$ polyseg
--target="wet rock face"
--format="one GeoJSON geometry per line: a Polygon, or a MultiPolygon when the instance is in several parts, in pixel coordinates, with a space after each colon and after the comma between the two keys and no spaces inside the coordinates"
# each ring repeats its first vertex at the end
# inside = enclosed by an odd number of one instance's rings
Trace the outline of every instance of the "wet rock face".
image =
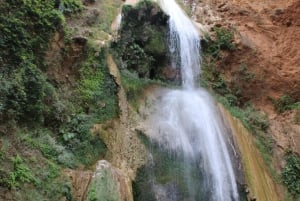
{"type": "Polygon", "coordinates": [[[93,175],[91,182],[88,188],[87,200],[100,201],[104,200],[119,201],[131,201],[133,200],[131,191],[130,186],[130,181],[127,177],[123,175],[121,171],[115,168],[108,162],[104,160],[98,162],[96,170],[93,175]]]}
{"type": "Polygon", "coordinates": [[[164,201],[178,201],[183,200],[183,198],[176,184],[174,183],[169,183],[164,186],[162,185],[154,185],[153,188],[154,193],[156,196],[157,200],[164,201]]]}
{"type": "Polygon", "coordinates": [[[165,15],[156,3],[146,1],[142,1],[135,6],[127,5],[123,6],[122,13],[122,22],[120,32],[120,39],[116,42],[117,49],[123,61],[123,67],[138,74],[139,77],[148,78],[163,78],[162,70],[164,66],[169,63],[167,41],[167,26],[168,16],[165,15]]]}

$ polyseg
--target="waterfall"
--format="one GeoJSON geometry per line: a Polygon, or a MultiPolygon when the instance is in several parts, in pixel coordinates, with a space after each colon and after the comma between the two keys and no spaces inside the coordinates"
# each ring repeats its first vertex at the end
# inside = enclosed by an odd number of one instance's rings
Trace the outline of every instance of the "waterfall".
{"type": "Polygon", "coordinates": [[[169,45],[171,54],[173,57],[173,68],[179,67],[181,70],[182,84],[184,88],[189,89],[194,88],[196,79],[199,75],[200,71],[200,56],[199,52],[200,46],[199,34],[190,20],[181,9],[173,0],[169,1],[168,0],[164,1],[159,1],[159,2],[162,9],[170,16],[169,27],[169,34],[170,32],[169,41],[169,45]]]}
{"type": "MultiPolygon", "coordinates": [[[[204,172],[205,179],[204,183],[208,186],[209,190],[206,200],[219,201],[239,201],[237,187],[234,173],[226,143],[226,131],[212,97],[203,88],[197,88],[197,81],[200,75],[200,42],[199,35],[193,24],[174,0],[159,0],[160,7],[169,15],[169,45],[174,67],[181,69],[182,90],[170,90],[165,94],[163,94],[157,105],[157,109],[151,124],[152,132],[151,136],[165,148],[176,152],[180,152],[183,156],[184,160],[193,164],[197,163],[204,172]]],[[[191,200],[198,200],[192,196],[196,191],[200,190],[198,186],[189,186],[191,200]]],[[[185,173],[188,180],[193,177],[189,171],[189,166],[188,164],[185,173]]]]}

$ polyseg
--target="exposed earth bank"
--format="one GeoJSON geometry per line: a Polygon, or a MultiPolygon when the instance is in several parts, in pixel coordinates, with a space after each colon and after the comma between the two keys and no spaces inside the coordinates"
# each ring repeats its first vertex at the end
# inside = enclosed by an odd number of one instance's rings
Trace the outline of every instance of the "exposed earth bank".
{"type": "Polygon", "coordinates": [[[240,0],[218,1],[198,1],[196,0],[192,2],[193,17],[196,22],[213,26],[229,28],[234,31],[235,39],[234,41],[237,46],[236,50],[230,53],[223,53],[217,65],[218,70],[232,89],[239,89],[244,102],[249,102],[253,103],[255,107],[268,115],[270,126],[269,132],[275,140],[274,153],[276,162],[274,164],[279,169],[283,166],[282,157],[285,149],[291,149],[300,155],[300,127],[298,119],[299,114],[298,110],[281,112],[275,111],[274,103],[284,96],[291,97],[295,102],[299,102],[300,98],[300,56],[299,52],[300,44],[300,2],[294,0],[258,1],[240,0]],[[237,79],[237,75],[241,69],[241,67],[246,68],[252,79],[237,79]]]}

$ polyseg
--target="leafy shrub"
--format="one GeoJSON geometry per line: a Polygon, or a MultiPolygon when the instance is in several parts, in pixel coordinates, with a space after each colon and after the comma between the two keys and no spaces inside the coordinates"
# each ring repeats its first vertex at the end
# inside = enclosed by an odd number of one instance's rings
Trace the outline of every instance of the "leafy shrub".
{"type": "Polygon", "coordinates": [[[68,150],[63,146],[53,137],[50,135],[53,135],[50,130],[44,129],[37,129],[33,131],[28,130],[24,129],[19,131],[19,135],[20,135],[22,140],[26,145],[31,147],[31,148],[39,150],[45,158],[49,159],[62,165],[68,167],[72,168],[76,167],[77,163],[75,156],[68,150]]]}
{"type": "Polygon", "coordinates": [[[236,95],[237,94],[232,93],[230,89],[226,83],[224,79],[217,70],[215,65],[213,62],[209,61],[209,58],[204,58],[203,61],[204,61],[202,67],[202,75],[201,84],[212,89],[213,90],[217,93],[225,97],[230,106],[236,106],[240,104],[240,103],[236,95]]]}
{"type": "Polygon", "coordinates": [[[59,8],[63,13],[68,15],[74,13],[81,11],[83,8],[82,2],[79,0],[61,0],[61,2],[59,6],[59,8]]]}
{"type": "Polygon", "coordinates": [[[91,116],[89,116],[84,114],[80,114],[73,117],[70,122],[61,129],[60,140],[66,148],[68,150],[72,153],[65,152],[65,154],[58,157],[59,161],[69,161],[69,159],[73,154],[76,159],[76,161],[80,162],[85,165],[90,165],[92,164],[101,157],[104,157],[106,152],[106,147],[99,135],[93,135],[90,130],[94,122],[91,116]]]}
{"type": "Polygon", "coordinates": [[[13,170],[7,173],[6,172],[2,170],[0,176],[0,185],[3,185],[11,189],[18,187],[20,187],[20,184],[23,183],[28,183],[32,182],[36,185],[37,181],[31,171],[28,167],[24,162],[22,158],[18,155],[16,156],[11,158],[11,161],[13,165],[13,170]]]}
{"type": "Polygon", "coordinates": [[[235,49],[235,45],[231,42],[233,42],[233,38],[234,36],[233,32],[224,28],[219,28],[215,27],[214,30],[216,34],[216,42],[219,48],[222,49],[234,50],[235,49]]]}
{"type": "Polygon", "coordinates": [[[286,155],[286,164],[282,171],[282,179],[283,183],[287,186],[288,191],[292,194],[292,196],[296,198],[300,196],[300,162],[299,157],[297,157],[295,153],[289,151],[286,155]]]}
{"type": "Polygon", "coordinates": [[[248,127],[255,131],[256,130],[260,130],[264,132],[266,132],[269,127],[269,125],[267,117],[264,113],[256,111],[252,106],[248,106],[244,110],[243,109],[245,118],[244,119],[249,125],[248,127]]]}
{"type": "MultiPolygon", "coordinates": [[[[8,71],[17,67],[22,62],[35,57],[42,59],[43,51],[47,48],[49,39],[52,34],[63,22],[63,18],[60,12],[54,8],[54,0],[45,1],[41,0],[30,1],[18,0],[9,1],[5,0],[0,6],[0,49],[5,51],[0,51],[0,56],[1,64],[6,67],[0,70],[4,70],[8,71]]],[[[42,60],[34,60],[35,64],[37,64],[42,60]]]]}
{"type": "Polygon", "coordinates": [[[146,54],[142,48],[137,44],[133,43],[130,43],[126,48],[126,53],[125,51],[122,57],[122,58],[126,67],[134,72],[137,72],[140,78],[141,77],[149,77],[150,75],[150,70],[149,70],[153,64],[152,63],[154,59],[150,56],[146,54]]]}
{"type": "Polygon", "coordinates": [[[253,80],[255,76],[255,74],[251,72],[249,72],[247,65],[248,64],[242,63],[239,68],[238,73],[238,79],[240,79],[247,82],[253,80]]]}
{"type": "Polygon", "coordinates": [[[204,54],[208,55],[214,58],[219,58],[220,56],[221,50],[228,50],[232,51],[235,50],[235,45],[233,44],[234,34],[232,31],[224,28],[220,28],[216,27],[214,29],[215,35],[215,39],[213,40],[210,36],[206,34],[205,37],[203,49],[204,54]]]}
{"type": "Polygon", "coordinates": [[[277,100],[273,100],[273,103],[276,111],[280,113],[284,112],[285,111],[295,109],[300,110],[300,102],[296,102],[296,100],[290,96],[288,95],[283,95],[277,100]]]}
{"type": "Polygon", "coordinates": [[[13,71],[10,75],[4,74],[3,78],[0,82],[2,84],[0,87],[0,93],[1,91],[0,100],[2,105],[1,109],[2,115],[6,114],[6,120],[16,119],[17,120],[24,119],[28,120],[41,121],[45,109],[44,104],[44,100],[46,91],[46,87],[48,84],[45,77],[41,71],[32,63],[28,62],[22,62],[21,67],[13,71]]]}
{"type": "Polygon", "coordinates": [[[25,120],[42,121],[45,107],[44,101],[45,93],[46,79],[40,69],[44,68],[43,60],[44,52],[48,46],[49,40],[54,32],[60,28],[64,20],[62,14],[54,8],[54,0],[45,1],[41,0],[30,1],[18,0],[9,1],[5,0],[0,3],[0,49],[4,51],[0,51],[0,75],[1,79],[0,88],[0,119],[9,121],[23,119],[25,120]]]}

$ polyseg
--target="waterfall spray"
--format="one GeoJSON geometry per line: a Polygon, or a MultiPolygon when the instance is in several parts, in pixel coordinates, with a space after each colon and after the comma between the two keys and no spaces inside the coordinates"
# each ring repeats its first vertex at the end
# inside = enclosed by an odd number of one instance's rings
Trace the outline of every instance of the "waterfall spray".
{"type": "MultiPolygon", "coordinates": [[[[162,100],[158,102],[156,114],[153,117],[152,127],[153,131],[152,137],[160,143],[166,148],[173,151],[183,153],[185,161],[198,161],[205,174],[205,182],[209,187],[209,200],[218,201],[238,201],[238,192],[233,169],[225,141],[226,131],[213,100],[207,91],[201,88],[197,88],[197,80],[200,74],[200,43],[199,34],[193,24],[174,0],[159,0],[159,4],[166,14],[170,16],[169,23],[169,45],[172,56],[174,66],[181,69],[182,90],[171,90],[167,93],[163,95],[162,100]]],[[[198,189],[190,190],[191,196],[193,197],[193,192],[198,189]]],[[[186,169],[186,174],[191,174],[186,169]]],[[[192,186],[188,188],[196,188],[198,187],[192,186]]],[[[194,197],[190,200],[197,200],[194,197]]],[[[190,175],[187,178],[193,177],[190,175]]]]}

